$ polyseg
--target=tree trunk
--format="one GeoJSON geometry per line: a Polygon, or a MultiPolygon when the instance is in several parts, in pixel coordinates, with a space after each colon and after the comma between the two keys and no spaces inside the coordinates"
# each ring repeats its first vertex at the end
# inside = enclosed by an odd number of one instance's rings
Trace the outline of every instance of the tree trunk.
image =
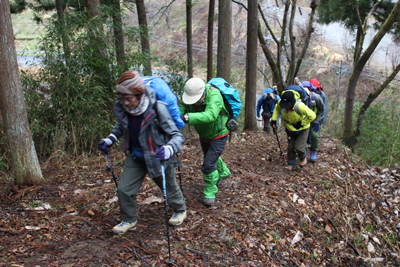
{"type": "Polygon", "coordinates": [[[293,33],[293,26],[295,18],[296,10],[296,5],[297,1],[293,0],[292,3],[288,29],[290,45],[290,52],[289,65],[287,77],[288,84],[290,84],[294,83],[294,79],[295,77],[294,73],[295,69],[296,45],[296,38],[294,34],[293,33]]]}
{"type": "Polygon", "coordinates": [[[88,31],[88,35],[89,41],[93,49],[93,56],[91,60],[90,64],[101,83],[110,91],[114,91],[114,85],[110,83],[112,81],[110,72],[108,55],[106,51],[107,47],[104,36],[104,31],[102,21],[102,16],[100,10],[100,0],[85,0],[86,8],[87,8],[89,25],[88,31]]]}
{"type": "Polygon", "coordinates": [[[248,0],[248,6],[247,29],[247,40],[246,81],[246,87],[245,110],[245,119],[244,130],[257,130],[256,111],[256,106],[257,64],[257,50],[258,44],[257,40],[258,28],[258,9],[257,11],[258,4],[258,0],[248,0]]]}
{"type": "MultiPolygon", "coordinates": [[[[383,91],[396,76],[399,73],[400,69],[400,64],[398,64],[390,76],[384,81],[379,88],[369,95],[367,99],[363,104],[361,108],[357,119],[356,126],[355,136],[356,138],[360,136],[361,134],[361,129],[362,123],[364,116],[365,113],[371,104],[383,91]]],[[[355,143],[354,146],[356,145],[355,143]]]]}
{"type": "Polygon", "coordinates": [[[300,68],[302,61],[308,49],[309,44],[311,39],[311,36],[314,31],[313,24],[316,11],[318,5],[316,4],[316,0],[312,0],[310,5],[311,11],[308,24],[307,30],[306,39],[301,52],[297,60],[296,65],[294,72],[294,76],[292,77],[296,77],[300,68]]]}
{"type": "MultiPolygon", "coordinates": [[[[276,84],[278,92],[281,93],[283,89],[280,82],[281,78],[281,73],[280,66],[278,66],[276,61],[274,60],[272,52],[268,47],[268,45],[264,37],[260,22],[259,24],[258,22],[258,39],[260,43],[263,52],[271,69],[272,73],[273,84],[276,84]]],[[[263,19],[263,20],[275,42],[277,43],[279,42],[274,34],[267,21],[263,13],[260,5],[258,5],[258,9],[263,19]]]]}
{"type": "Polygon", "coordinates": [[[186,24],[187,40],[187,66],[188,76],[189,78],[193,78],[193,51],[192,42],[193,44],[192,35],[192,1],[190,0],[186,0],[186,20],[187,26],[186,24]]]}
{"type": "Polygon", "coordinates": [[[231,53],[232,31],[232,4],[231,0],[219,0],[218,30],[218,41],[217,64],[217,76],[225,79],[230,84],[231,66],[231,53]]]}
{"type": "Polygon", "coordinates": [[[207,45],[207,81],[211,80],[213,77],[213,37],[214,21],[215,11],[214,13],[215,5],[215,0],[210,0],[209,5],[208,24],[207,45]]]}
{"type": "Polygon", "coordinates": [[[144,71],[143,71],[145,76],[152,76],[151,59],[150,47],[149,38],[148,27],[145,7],[144,0],[136,0],[136,4],[138,16],[139,25],[141,33],[141,40],[142,52],[146,57],[146,63],[144,67],[144,71]]]}
{"type": "Polygon", "coordinates": [[[400,1],[398,1],[393,9],[391,13],[385,22],[376,34],[367,48],[356,63],[355,63],[353,72],[350,77],[346,95],[346,100],[344,118],[344,129],[343,140],[345,144],[351,146],[354,142],[354,134],[352,130],[353,126],[353,112],[354,100],[355,92],[358,80],[365,65],[378,45],[381,40],[384,36],[390,29],[395,22],[397,17],[400,12],[400,1]]]}
{"type": "Polygon", "coordinates": [[[0,70],[0,108],[3,119],[10,152],[11,153],[16,185],[22,185],[39,184],[43,182],[43,178],[35,148],[32,139],[25,107],[24,99],[17,60],[17,57],[12,26],[9,2],[8,0],[0,1],[0,70]]]}
{"type": "Polygon", "coordinates": [[[69,45],[68,36],[65,31],[65,23],[64,14],[65,4],[63,0],[56,0],[56,6],[58,19],[60,27],[61,34],[63,46],[64,56],[65,61],[68,67],[68,60],[70,57],[70,52],[69,45]]]}
{"type": "Polygon", "coordinates": [[[118,66],[120,66],[121,70],[121,74],[127,70],[127,69],[125,65],[125,53],[124,46],[123,29],[123,25],[121,15],[120,3],[119,0],[113,0],[112,4],[113,8],[112,17],[113,21],[114,39],[115,44],[116,56],[118,66]]]}

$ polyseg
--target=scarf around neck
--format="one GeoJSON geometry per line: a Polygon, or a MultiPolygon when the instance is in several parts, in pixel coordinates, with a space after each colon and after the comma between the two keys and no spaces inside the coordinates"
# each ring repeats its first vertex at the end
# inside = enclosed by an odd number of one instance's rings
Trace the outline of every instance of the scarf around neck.
{"type": "Polygon", "coordinates": [[[134,109],[130,109],[124,105],[122,104],[126,112],[127,112],[133,116],[138,116],[144,113],[147,109],[149,105],[149,99],[144,93],[141,100],[141,101],[138,106],[134,109]]]}

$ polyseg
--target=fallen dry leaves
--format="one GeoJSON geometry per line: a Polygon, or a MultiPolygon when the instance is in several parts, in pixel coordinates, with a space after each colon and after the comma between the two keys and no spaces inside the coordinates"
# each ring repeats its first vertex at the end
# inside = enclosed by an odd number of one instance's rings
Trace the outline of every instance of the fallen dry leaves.
{"type": "MultiPolygon", "coordinates": [[[[231,143],[227,145],[222,157],[232,172],[231,178],[223,181],[218,193],[215,206],[206,209],[201,203],[204,182],[201,174],[202,154],[197,137],[187,138],[184,145],[184,153],[179,156],[184,165],[176,179],[181,179],[189,216],[182,225],[171,229],[171,251],[175,266],[389,266],[399,265],[399,204],[400,200],[399,175],[396,170],[375,168],[366,165],[337,141],[322,135],[317,162],[296,171],[285,170],[286,160],[279,157],[280,152],[274,135],[268,135],[262,132],[246,132],[237,134],[231,143]]],[[[163,198],[161,192],[150,179],[146,179],[138,196],[138,229],[121,236],[112,235],[111,229],[121,218],[114,185],[106,158],[101,156],[81,162],[48,162],[43,170],[47,182],[43,186],[16,188],[8,181],[3,181],[0,196],[0,250],[4,264],[19,266],[167,266],[168,256],[163,198]]],[[[115,150],[110,154],[115,174],[121,173],[123,155],[115,150]]],[[[280,133],[281,146],[285,153],[286,145],[286,134],[280,133]]]]}

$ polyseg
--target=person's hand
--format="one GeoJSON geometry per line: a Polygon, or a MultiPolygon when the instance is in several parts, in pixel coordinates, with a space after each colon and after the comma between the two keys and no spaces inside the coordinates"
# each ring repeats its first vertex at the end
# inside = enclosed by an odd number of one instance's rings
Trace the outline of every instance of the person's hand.
{"type": "Polygon", "coordinates": [[[169,145],[164,145],[156,149],[156,159],[159,161],[166,160],[170,158],[174,153],[173,152],[173,148],[169,145]]]}
{"type": "Polygon", "coordinates": [[[258,112],[257,114],[257,118],[260,118],[260,114],[258,112]]]}
{"type": "Polygon", "coordinates": [[[294,128],[298,130],[299,129],[303,127],[301,123],[301,121],[298,122],[294,124],[292,124],[294,128]]]}
{"type": "Polygon", "coordinates": [[[270,122],[270,126],[275,129],[276,129],[276,121],[272,120],[270,122]]]}
{"type": "Polygon", "coordinates": [[[188,121],[188,115],[186,114],[184,115],[180,115],[180,117],[184,123],[187,123],[188,121]]]}
{"type": "Polygon", "coordinates": [[[315,123],[315,121],[313,127],[314,132],[319,132],[320,128],[319,123],[315,123]]]}
{"type": "Polygon", "coordinates": [[[116,141],[116,137],[114,135],[110,135],[108,138],[104,138],[99,141],[98,144],[98,149],[102,151],[104,154],[108,154],[108,147],[112,146],[116,141]]]}

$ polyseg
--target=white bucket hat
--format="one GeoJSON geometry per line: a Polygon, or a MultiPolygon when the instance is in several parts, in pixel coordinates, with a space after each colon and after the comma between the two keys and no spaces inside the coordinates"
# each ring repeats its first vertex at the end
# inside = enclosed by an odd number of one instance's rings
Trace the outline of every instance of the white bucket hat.
{"type": "Polygon", "coordinates": [[[191,78],[186,82],[185,86],[185,90],[182,97],[183,102],[188,105],[196,103],[202,96],[205,89],[205,84],[203,80],[199,78],[191,78]]]}

